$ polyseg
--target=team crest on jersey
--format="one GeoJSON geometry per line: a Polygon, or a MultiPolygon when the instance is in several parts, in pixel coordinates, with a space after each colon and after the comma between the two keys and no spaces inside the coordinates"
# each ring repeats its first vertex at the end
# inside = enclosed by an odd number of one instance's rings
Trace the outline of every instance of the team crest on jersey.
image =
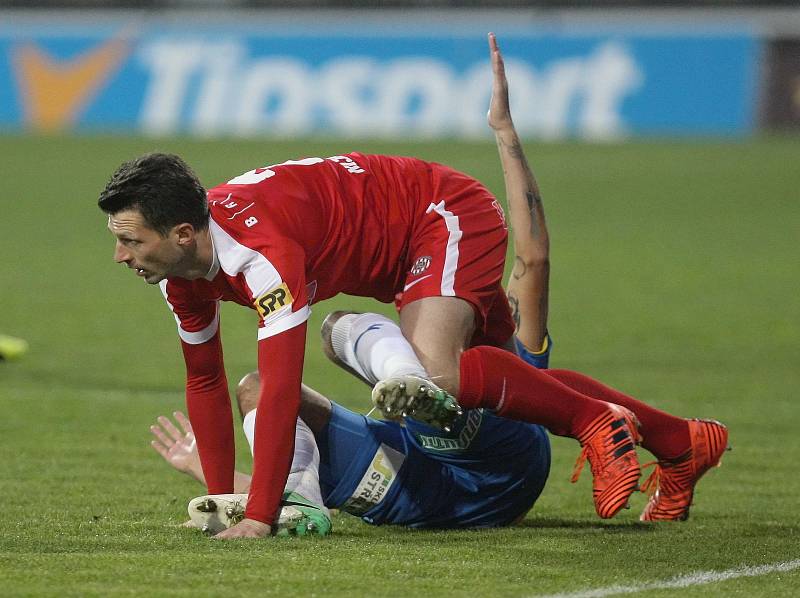
{"type": "Polygon", "coordinates": [[[282,283],[281,285],[275,288],[255,299],[254,304],[260,316],[264,319],[272,313],[290,305],[293,301],[293,297],[286,284],[282,283]]]}
{"type": "Polygon", "coordinates": [[[414,263],[410,271],[410,275],[418,275],[422,273],[430,267],[432,259],[431,256],[422,256],[417,259],[414,263]]]}

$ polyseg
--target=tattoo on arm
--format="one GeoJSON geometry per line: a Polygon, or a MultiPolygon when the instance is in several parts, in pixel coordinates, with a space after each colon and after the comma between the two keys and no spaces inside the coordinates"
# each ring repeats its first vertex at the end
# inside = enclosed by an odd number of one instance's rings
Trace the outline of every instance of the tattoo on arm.
{"type": "Polygon", "coordinates": [[[530,211],[533,215],[534,210],[537,205],[542,203],[541,197],[536,190],[527,190],[526,193],[526,197],[530,211]]]}
{"type": "Polygon", "coordinates": [[[513,292],[509,292],[507,295],[511,312],[512,317],[515,323],[515,331],[518,332],[520,328],[520,324],[521,318],[519,310],[519,300],[513,292]]]}
{"type": "Polygon", "coordinates": [[[515,280],[519,280],[525,275],[527,271],[527,267],[521,257],[517,256],[516,255],[514,267],[512,271],[512,276],[515,280]]]}
{"type": "Polygon", "coordinates": [[[541,226],[538,219],[537,207],[541,204],[542,200],[534,182],[533,184],[533,176],[531,172],[519,138],[515,136],[510,145],[501,140],[501,142],[507,149],[512,158],[519,160],[531,181],[531,185],[525,193],[531,218],[531,234],[538,238],[541,232],[541,226]]]}
{"type": "Polygon", "coordinates": [[[510,144],[500,137],[497,140],[500,146],[507,149],[510,156],[513,158],[522,162],[524,167],[528,170],[528,166],[524,150],[518,137],[515,134],[510,144]]]}
{"type": "Polygon", "coordinates": [[[537,208],[537,204],[541,204],[541,198],[535,191],[531,190],[526,192],[526,196],[528,204],[531,221],[530,233],[535,238],[539,238],[541,231],[541,226],[539,222],[539,218],[537,208]]]}
{"type": "Polygon", "coordinates": [[[527,166],[527,162],[525,156],[524,151],[520,142],[519,138],[515,136],[512,143],[509,147],[509,152],[513,158],[523,161],[527,166]]]}

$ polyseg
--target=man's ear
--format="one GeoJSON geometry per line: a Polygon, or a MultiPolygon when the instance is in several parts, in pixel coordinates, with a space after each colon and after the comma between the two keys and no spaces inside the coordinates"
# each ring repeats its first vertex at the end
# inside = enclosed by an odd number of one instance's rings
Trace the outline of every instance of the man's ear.
{"type": "Polygon", "coordinates": [[[185,246],[189,245],[195,241],[196,233],[194,226],[188,223],[181,223],[172,228],[172,232],[176,235],[177,239],[178,245],[185,246]]]}

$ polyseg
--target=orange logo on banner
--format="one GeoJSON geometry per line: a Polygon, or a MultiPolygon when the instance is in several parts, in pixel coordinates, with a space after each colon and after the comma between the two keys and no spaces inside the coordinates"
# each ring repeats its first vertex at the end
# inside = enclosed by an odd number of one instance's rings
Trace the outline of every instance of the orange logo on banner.
{"type": "Polygon", "coordinates": [[[26,121],[32,128],[43,131],[56,131],[74,123],[81,112],[128,54],[128,43],[120,39],[112,39],[106,43],[73,59],[66,61],[55,60],[33,44],[28,44],[15,48],[13,55],[13,62],[17,80],[24,106],[26,121]]]}

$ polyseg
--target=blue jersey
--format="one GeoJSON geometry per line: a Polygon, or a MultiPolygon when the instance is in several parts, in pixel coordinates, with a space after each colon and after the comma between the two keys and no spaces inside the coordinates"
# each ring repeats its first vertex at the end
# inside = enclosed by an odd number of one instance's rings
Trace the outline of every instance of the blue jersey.
{"type": "MultiPolygon", "coordinates": [[[[508,525],[523,516],[532,506],[544,488],[550,465],[550,446],[546,431],[540,426],[501,418],[481,409],[467,411],[448,433],[408,418],[405,426],[392,422],[369,419],[334,404],[332,416],[325,432],[317,436],[321,456],[320,479],[326,506],[353,514],[372,524],[395,524],[418,528],[441,528],[490,527],[508,525]]],[[[547,365],[549,346],[543,354],[533,354],[538,366],[547,365]]]]}
{"type": "Polygon", "coordinates": [[[531,351],[516,337],[514,337],[515,344],[520,358],[531,365],[540,369],[547,369],[549,364],[549,358],[552,345],[552,340],[548,334],[547,334],[544,341],[542,351],[535,353],[531,351]]]}

